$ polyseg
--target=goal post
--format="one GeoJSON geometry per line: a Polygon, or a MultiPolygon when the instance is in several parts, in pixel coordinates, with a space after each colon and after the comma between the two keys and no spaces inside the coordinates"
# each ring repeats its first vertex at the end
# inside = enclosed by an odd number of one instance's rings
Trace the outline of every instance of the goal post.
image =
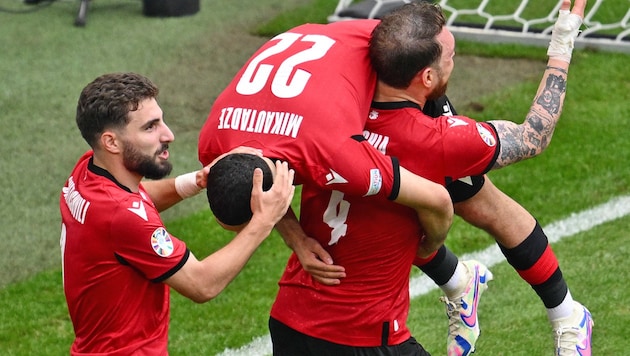
{"type": "MultiPolygon", "coordinates": [[[[547,46],[549,42],[551,31],[556,19],[562,0],[553,1],[545,0],[442,0],[436,1],[443,9],[447,17],[447,26],[458,39],[481,42],[500,43],[518,43],[526,45],[547,46]]],[[[630,53],[630,0],[605,1],[601,0],[590,0],[585,15],[582,30],[575,42],[575,48],[591,48],[597,50],[630,53]]],[[[379,18],[410,0],[339,0],[335,10],[328,18],[329,22],[353,19],[362,19],[379,18]]]]}

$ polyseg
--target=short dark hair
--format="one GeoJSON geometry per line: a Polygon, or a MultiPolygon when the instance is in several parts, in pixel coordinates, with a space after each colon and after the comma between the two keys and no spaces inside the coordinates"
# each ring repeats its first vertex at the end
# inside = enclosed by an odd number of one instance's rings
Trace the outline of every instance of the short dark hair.
{"type": "Polygon", "coordinates": [[[227,155],[215,163],[211,168],[208,177],[206,193],[211,211],[220,222],[227,225],[237,226],[249,221],[253,215],[250,204],[253,185],[253,174],[255,167],[263,170],[263,191],[269,190],[273,183],[273,174],[267,162],[262,158],[256,155],[239,153],[227,155]]]}
{"type": "Polygon", "coordinates": [[[94,148],[99,137],[106,129],[115,128],[122,128],[129,123],[128,112],[137,110],[141,101],[152,98],[156,98],[159,92],[158,88],[147,78],[135,73],[109,73],[97,77],[82,90],[78,101],[76,113],[76,122],[82,136],[90,146],[94,148]]]}
{"type": "Polygon", "coordinates": [[[416,74],[426,67],[438,61],[441,55],[442,49],[437,37],[445,26],[446,22],[441,6],[425,1],[416,1],[404,5],[385,15],[372,32],[369,48],[369,54],[371,62],[380,80],[384,83],[394,88],[403,89],[407,88],[416,74]]]}

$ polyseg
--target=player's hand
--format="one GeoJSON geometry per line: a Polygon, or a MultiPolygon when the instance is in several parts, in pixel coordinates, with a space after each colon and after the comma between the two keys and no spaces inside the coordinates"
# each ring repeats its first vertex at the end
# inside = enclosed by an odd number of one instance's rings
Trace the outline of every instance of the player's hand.
{"type": "Polygon", "coordinates": [[[285,215],[294,195],[295,188],[293,185],[294,175],[294,171],[288,168],[288,164],[285,162],[276,161],[275,166],[275,173],[272,187],[267,191],[263,191],[262,185],[263,183],[263,173],[259,167],[254,170],[252,194],[250,206],[253,214],[251,221],[257,220],[263,223],[271,223],[274,225],[285,215]]]}
{"type": "Polygon", "coordinates": [[[257,156],[262,157],[262,150],[246,146],[240,146],[233,149],[228,152],[221,155],[216,158],[209,164],[197,172],[196,177],[196,182],[199,187],[203,188],[207,188],[207,178],[209,174],[210,168],[218,161],[227,155],[239,153],[256,155],[257,156]]]}
{"type": "Polygon", "coordinates": [[[346,276],[344,267],[338,265],[334,265],[330,255],[321,245],[317,240],[309,237],[302,238],[300,243],[295,245],[293,249],[303,268],[307,272],[317,281],[325,285],[337,285],[341,283],[340,279],[346,276]]]}
{"type": "Polygon", "coordinates": [[[550,42],[547,53],[549,58],[558,59],[570,63],[575,40],[579,33],[579,29],[583,21],[586,4],[586,0],[576,0],[571,10],[571,0],[564,0],[560,9],[558,18],[553,28],[550,42]]]}

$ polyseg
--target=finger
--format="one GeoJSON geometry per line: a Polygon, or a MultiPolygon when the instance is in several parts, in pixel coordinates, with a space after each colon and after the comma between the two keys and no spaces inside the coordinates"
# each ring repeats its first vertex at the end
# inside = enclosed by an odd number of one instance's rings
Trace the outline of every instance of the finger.
{"type": "MultiPolygon", "coordinates": [[[[328,265],[333,265],[333,260],[331,256],[321,245],[318,245],[313,247],[314,251],[313,251],[319,260],[328,265]]],[[[339,266],[342,270],[343,270],[343,267],[339,266]]]]}
{"type": "Polygon", "coordinates": [[[259,168],[255,168],[253,175],[253,181],[252,194],[257,193],[262,194],[263,190],[262,185],[263,187],[263,173],[261,169],[259,168]]]}
{"type": "Polygon", "coordinates": [[[338,279],[330,278],[324,278],[316,276],[313,276],[313,279],[318,282],[324,285],[333,286],[338,285],[342,282],[338,279]]]}
{"type": "Polygon", "coordinates": [[[582,19],[584,16],[584,14],[587,0],[576,0],[572,9],[571,8],[571,13],[580,16],[582,19]]]}
{"type": "Polygon", "coordinates": [[[560,10],[570,10],[571,2],[570,0],[563,0],[560,10]]]}
{"type": "Polygon", "coordinates": [[[345,277],[345,267],[338,265],[328,264],[318,259],[314,258],[306,264],[305,269],[310,273],[328,277],[337,278],[341,278],[345,277]]]}
{"type": "Polygon", "coordinates": [[[288,162],[275,161],[276,169],[276,176],[274,180],[274,184],[278,183],[279,187],[278,188],[283,190],[288,189],[289,186],[292,185],[293,179],[293,171],[288,169],[288,162]]]}
{"type": "Polygon", "coordinates": [[[207,186],[207,179],[209,174],[210,166],[206,166],[199,171],[198,172],[196,176],[196,182],[199,187],[206,188],[207,186]]]}

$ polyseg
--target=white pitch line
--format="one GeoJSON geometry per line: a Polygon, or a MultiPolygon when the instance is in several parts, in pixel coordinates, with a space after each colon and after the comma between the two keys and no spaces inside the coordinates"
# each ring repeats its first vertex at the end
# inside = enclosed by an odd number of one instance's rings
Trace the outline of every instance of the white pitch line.
{"type": "MultiPolygon", "coordinates": [[[[630,214],[630,195],[615,198],[604,204],[573,214],[566,218],[552,223],[544,228],[550,243],[555,243],[562,239],[591,229],[599,225],[612,221],[630,214]]],[[[272,346],[269,334],[257,337],[248,344],[236,349],[226,349],[217,356],[263,356],[271,354],[272,346]]],[[[497,245],[493,245],[483,250],[459,256],[460,260],[475,259],[490,267],[506,260],[497,245]]],[[[410,297],[414,298],[429,293],[438,287],[425,274],[410,279],[410,297]]]]}

